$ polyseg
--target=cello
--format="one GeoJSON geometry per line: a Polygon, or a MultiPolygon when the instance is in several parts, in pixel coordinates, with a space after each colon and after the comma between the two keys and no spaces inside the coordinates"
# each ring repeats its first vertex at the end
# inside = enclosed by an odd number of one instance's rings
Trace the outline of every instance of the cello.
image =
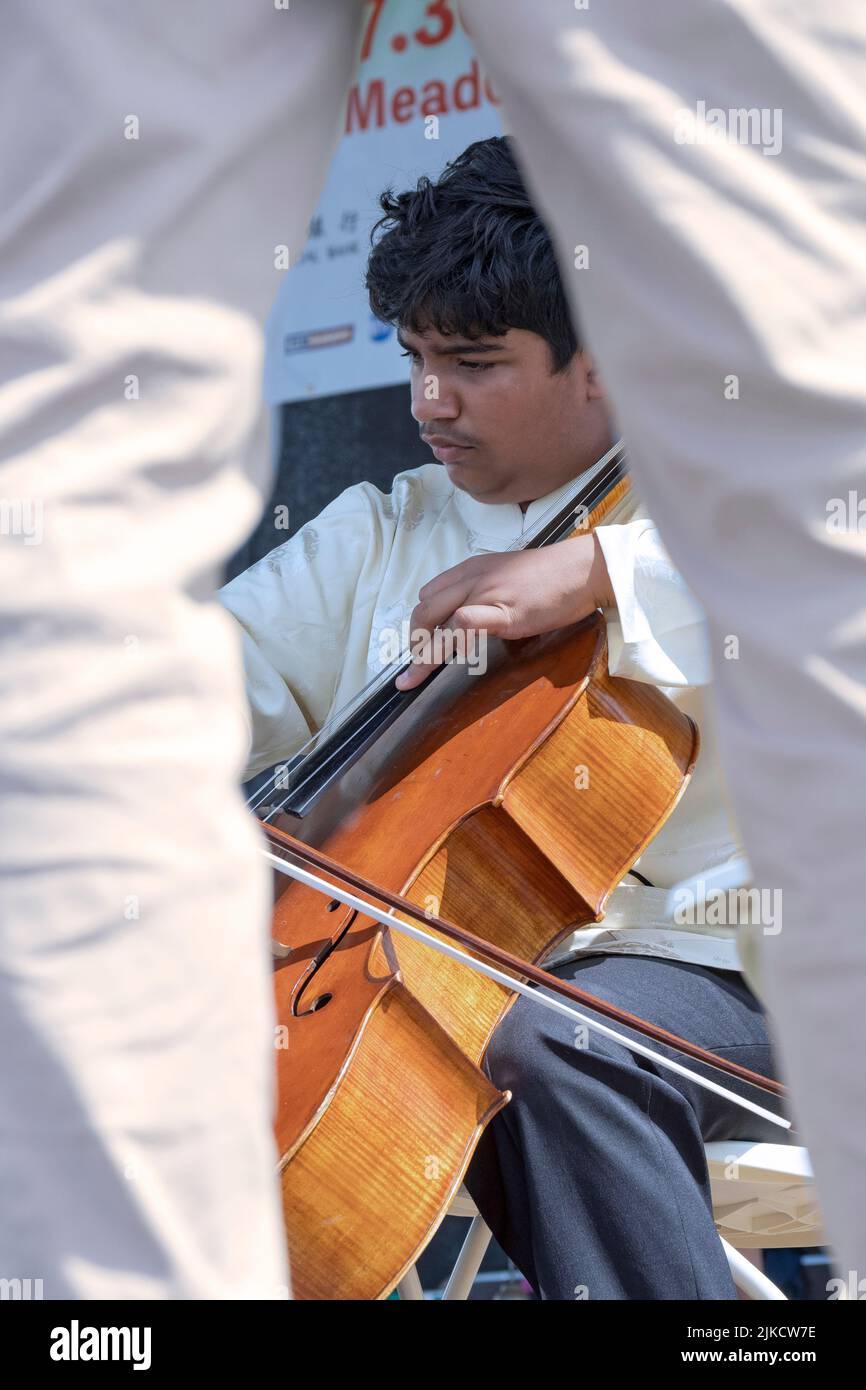
{"type": "MultiPolygon", "coordinates": [[[[258,799],[263,831],[273,856],[302,855],[339,879],[380,889],[383,900],[413,909],[441,943],[455,923],[476,962],[487,946],[523,980],[573,930],[601,921],[607,898],[666,820],[688,783],[699,749],[698,729],[657,688],[608,675],[605,620],[597,613],[571,627],[518,641],[489,640],[484,674],[454,662],[439,667],[412,692],[397,691],[393,679],[408,662],[395,662],[301,750],[258,799]],[[276,788],[277,803],[262,804],[276,788]]],[[[335,890],[330,900],[304,881],[277,879],[272,923],[277,1021],[287,1045],[276,1048],[279,1175],[296,1298],[386,1298],[432,1237],[456,1194],[483,1128],[510,1099],[493,1085],[481,1066],[492,1033],[517,996],[507,983],[400,936],[335,890]]],[[[547,545],[608,519],[629,489],[624,452],[618,445],[583,476],[576,493],[546,516],[523,544],[547,545]]]]}

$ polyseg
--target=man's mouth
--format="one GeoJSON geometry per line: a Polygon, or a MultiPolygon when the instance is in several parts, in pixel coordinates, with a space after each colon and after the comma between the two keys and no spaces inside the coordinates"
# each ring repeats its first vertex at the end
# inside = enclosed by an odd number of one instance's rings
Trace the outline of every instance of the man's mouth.
{"type": "Polygon", "coordinates": [[[464,455],[475,447],[438,435],[430,435],[422,437],[423,441],[430,446],[436,458],[444,464],[457,463],[461,462],[464,455]]]}

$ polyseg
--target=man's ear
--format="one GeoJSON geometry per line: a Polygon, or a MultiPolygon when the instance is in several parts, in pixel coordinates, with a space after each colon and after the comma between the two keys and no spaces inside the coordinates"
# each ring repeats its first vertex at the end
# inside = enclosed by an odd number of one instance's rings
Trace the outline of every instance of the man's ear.
{"type": "Polygon", "coordinates": [[[604,400],[605,392],[591,354],[587,351],[582,351],[581,356],[585,377],[587,400],[604,400]]]}

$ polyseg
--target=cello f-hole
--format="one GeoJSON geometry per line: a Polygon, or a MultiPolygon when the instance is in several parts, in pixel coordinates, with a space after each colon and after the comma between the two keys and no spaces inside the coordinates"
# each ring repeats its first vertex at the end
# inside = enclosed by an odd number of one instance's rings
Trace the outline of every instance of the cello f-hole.
{"type": "Polygon", "coordinates": [[[330,1002],[333,997],[332,992],[325,992],[315,998],[311,1004],[302,1010],[296,1011],[296,1017],[302,1017],[316,1012],[323,1008],[330,1002]]]}

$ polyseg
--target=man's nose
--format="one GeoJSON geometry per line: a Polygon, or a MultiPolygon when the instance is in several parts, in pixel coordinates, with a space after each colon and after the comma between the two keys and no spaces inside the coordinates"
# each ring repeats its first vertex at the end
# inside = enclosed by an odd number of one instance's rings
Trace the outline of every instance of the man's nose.
{"type": "Polygon", "coordinates": [[[411,413],[418,424],[428,424],[438,419],[453,421],[459,417],[460,405],[457,393],[449,388],[444,380],[432,373],[418,373],[412,381],[411,413]]]}

